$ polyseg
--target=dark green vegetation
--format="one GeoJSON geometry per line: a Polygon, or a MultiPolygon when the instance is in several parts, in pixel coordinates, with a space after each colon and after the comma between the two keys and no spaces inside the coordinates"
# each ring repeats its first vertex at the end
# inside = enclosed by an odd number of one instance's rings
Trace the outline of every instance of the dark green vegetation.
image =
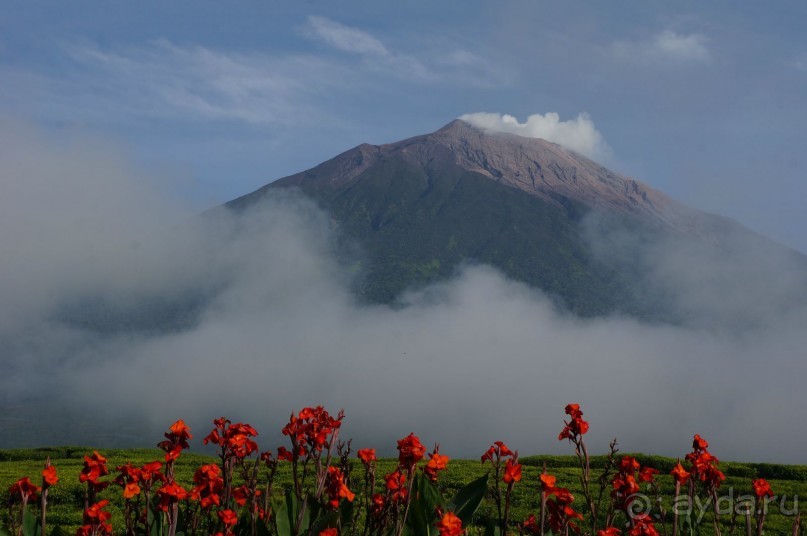
{"type": "MultiPolygon", "coordinates": [[[[60,526],[72,534],[80,524],[84,489],[78,480],[85,454],[91,454],[91,449],[62,448],[15,450],[0,451],[0,497],[7,498],[8,487],[19,478],[28,476],[37,483],[45,459],[49,456],[59,472],[60,482],[50,490],[48,519],[51,527],[60,526]]],[[[723,463],[719,466],[728,476],[721,489],[722,495],[737,497],[751,493],[751,481],[755,478],[765,478],[770,482],[777,497],[771,505],[766,530],[771,534],[789,533],[792,517],[780,513],[780,504],[784,504],[785,510],[792,510],[799,505],[793,502],[807,495],[807,466],[742,463],[723,463]]],[[[568,456],[531,456],[522,458],[521,462],[524,466],[523,479],[515,487],[513,520],[521,521],[533,512],[537,512],[540,497],[538,477],[544,465],[549,473],[558,477],[558,486],[569,487],[576,496],[575,507],[583,510],[578,479],[581,473],[576,457],[568,456]]],[[[482,465],[478,460],[450,460],[447,471],[440,474],[438,485],[447,497],[464,485],[490,469],[490,464],[482,465]]],[[[162,458],[164,452],[157,450],[105,450],[101,453],[107,457],[114,477],[114,467],[129,461],[137,465],[162,458]]],[[[668,474],[676,460],[654,456],[635,455],[641,464],[659,469],[662,494],[668,506],[673,490],[672,479],[668,474]]],[[[186,487],[190,487],[193,471],[204,463],[216,463],[214,458],[193,454],[183,454],[176,466],[177,481],[186,487]]],[[[122,522],[119,510],[122,504],[121,488],[113,485],[99,496],[112,500],[113,524],[119,531],[122,522]]],[[[363,479],[363,468],[356,459],[349,486],[359,493],[363,479]]],[[[381,487],[383,475],[394,470],[397,460],[387,459],[379,461],[377,472],[381,487]]],[[[291,483],[289,464],[285,463],[279,467],[276,484],[282,487],[291,483]]],[[[487,500],[480,509],[475,519],[480,522],[483,517],[494,515],[493,504],[487,500]]],[[[595,478],[605,458],[596,456],[591,460],[595,478]]],[[[711,533],[711,513],[707,513],[703,532],[711,533]]],[[[730,525],[731,516],[727,515],[723,518],[726,535],[730,525]]]]}

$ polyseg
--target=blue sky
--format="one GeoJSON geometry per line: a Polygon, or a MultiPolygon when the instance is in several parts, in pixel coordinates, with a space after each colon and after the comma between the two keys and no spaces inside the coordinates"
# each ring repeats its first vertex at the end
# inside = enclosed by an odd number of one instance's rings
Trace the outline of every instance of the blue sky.
{"type": "Polygon", "coordinates": [[[0,116],[32,123],[56,139],[83,136],[105,139],[173,194],[201,209],[246,193],[276,178],[305,169],[362,142],[383,143],[434,130],[462,114],[478,112],[508,113],[523,121],[531,114],[557,113],[563,121],[587,113],[609,150],[601,158],[609,167],[650,184],[695,207],[734,217],[753,229],[807,253],[807,193],[805,145],[807,138],[807,5],[802,1],[683,1],[672,2],[416,1],[389,2],[245,1],[100,2],[76,0],[69,2],[4,1],[0,16],[0,116]]]}

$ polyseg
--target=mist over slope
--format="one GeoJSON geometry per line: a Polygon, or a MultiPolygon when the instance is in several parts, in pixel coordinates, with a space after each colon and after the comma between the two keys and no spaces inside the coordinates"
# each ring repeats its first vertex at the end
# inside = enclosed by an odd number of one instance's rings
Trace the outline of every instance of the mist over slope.
{"type": "MultiPolygon", "coordinates": [[[[802,461],[807,433],[774,416],[807,412],[807,400],[800,394],[807,367],[801,356],[807,343],[805,303],[790,299],[801,272],[788,256],[774,257],[764,250],[749,267],[723,266],[719,255],[660,242],[651,272],[691,314],[749,314],[743,330],[649,324],[618,315],[582,319],[559,310],[549,297],[485,265],[463,267],[452,278],[403,295],[395,306],[359,302],[351,292],[352,263],[345,257],[330,217],[310,201],[289,192],[272,192],[261,205],[237,215],[216,212],[203,218],[173,202],[108,145],[89,139],[60,146],[21,124],[0,125],[0,179],[5,195],[0,198],[0,364],[4,373],[0,379],[0,447],[54,444],[151,445],[176,418],[186,418],[198,439],[207,432],[212,419],[221,415],[255,424],[262,448],[281,445],[279,430],[290,412],[311,403],[346,409],[345,436],[389,455],[398,438],[415,431],[426,444],[436,441],[452,456],[477,456],[494,440],[503,440],[523,453],[567,451],[556,439],[566,402],[579,402],[591,423],[590,443],[592,451],[603,452],[612,436],[618,437],[623,450],[681,455],[695,432],[709,438],[718,457],[762,461],[802,461]],[[149,313],[139,322],[131,315],[162,302],[193,304],[156,327],[149,313]],[[711,273],[757,270],[759,285],[735,288],[732,278],[700,278],[707,266],[711,273]],[[103,329],[76,321],[78,310],[115,320],[103,329]]],[[[597,224],[586,231],[611,254],[629,238],[597,224]]],[[[735,244],[756,259],[754,241],[735,244]]]]}

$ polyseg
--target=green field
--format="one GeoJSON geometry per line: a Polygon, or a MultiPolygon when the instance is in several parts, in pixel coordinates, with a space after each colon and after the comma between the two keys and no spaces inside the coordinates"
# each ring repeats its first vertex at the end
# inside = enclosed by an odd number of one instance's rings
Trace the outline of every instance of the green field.
{"type": "MultiPolygon", "coordinates": [[[[49,457],[58,470],[60,481],[49,493],[49,527],[59,526],[72,533],[81,523],[81,511],[83,503],[83,488],[77,479],[83,464],[83,455],[91,453],[91,449],[67,447],[61,448],[15,450],[0,451],[0,494],[5,505],[9,486],[19,478],[29,476],[37,484],[44,460],[49,457]]],[[[778,498],[771,505],[765,531],[769,534],[790,534],[792,517],[779,512],[780,497],[786,495],[785,510],[794,510],[798,505],[798,497],[807,496],[807,466],[742,463],[721,463],[720,467],[728,477],[721,488],[727,496],[731,491],[734,497],[750,493],[752,478],[765,478],[770,482],[778,498]]],[[[568,487],[578,498],[574,505],[581,510],[579,477],[581,472],[574,456],[530,456],[521,459],[524,469],[522,481],[516,484],[512,520],[523,520],[530,512],[537,512],[539,503],[538,478],[544,464],[550,474],[557,476],[559,486],[568,487]]],[[[475,460],[451,460],[447,470],[440,475],[439,486],[447,497],[464,484],[488,471],[491,466],[475,460]]],[[[114,467],[128,461],[139,464],[162,459],[164,452],[156,450],[103,450],[102,454],[109,459],[108,465],[114,478],[114,467]]],[[[673,459],[635,454],[642,465],[647,465],[661,470],[660,484],[668,501],[672,495],[672,479],[667,475],[675,463],[673,459]]],[[[177,465],[177,480],[188,488],[194,471],[201,464],[215,462],[214,458],[196,454],[183,454],[177,465]]],[[[116,529],[122,526],[122,518],[118,508],[123,503],[119,486],[111,486],[99,497],[110,499],[115,506],[110,509],[114,512],[113,523],[116,529]]],[[[292,480],[288,464],[283,462],[278,471],[276,485],[286,485],[292,480]]],[[[377,473],[379,478],[395,469],[397,461],[392,459],[379,460],[377,473]]],[[[361,464],[357,461],[354,467],[352,488],[358,492],[363,476],[361,464]]],[[[483,518],[493,514],[493,503],[487,500],[477,513],[477,520],[481,525],[483,518]]],[[[605,458],[593,457],[592,462],[595,478],[605,458]]],[[[705,533],[711,533],[711,509],[705,517],[705,533]]],[[[731,517],[727,515],[723,517],[724,535],[729,533],[731,517]]]]}

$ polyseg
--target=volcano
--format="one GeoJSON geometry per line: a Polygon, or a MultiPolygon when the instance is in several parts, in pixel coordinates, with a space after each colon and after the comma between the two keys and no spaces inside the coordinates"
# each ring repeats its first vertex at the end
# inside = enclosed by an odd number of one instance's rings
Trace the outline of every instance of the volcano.
{"type": "MultiPolygon", "coordinates": [[[[355,289],[363,301],[395,304],[405,292],[451,277],[464,265],[486,264],[549,295],[560,308],[581,316],[621,313],[646,319],[679,322],[683,313],[670,305],[676,300],[675,291],[659,280],[660,245],[682,247],[724,262],[745,263],[749,249],[764,257],[786,257],[807,271],[807,260],[803,255],[756,234],[731,219],[696,210],[639,181],[614,172],[573,151],[544,140],[486,131],[459,119],[432,133],[384,145],[362,144],[308,170],[272,182],[224,205],[232,211],[243,212],[282,188],[300,191],[329,213],[343,243],[360,246],[353,267],[357,274],[355,289]]],[[[741,270],[743,277],[759,278],[758,270],[741,270]]],[[[718,268],[703,277],[720,279],[718,268]]]]}

